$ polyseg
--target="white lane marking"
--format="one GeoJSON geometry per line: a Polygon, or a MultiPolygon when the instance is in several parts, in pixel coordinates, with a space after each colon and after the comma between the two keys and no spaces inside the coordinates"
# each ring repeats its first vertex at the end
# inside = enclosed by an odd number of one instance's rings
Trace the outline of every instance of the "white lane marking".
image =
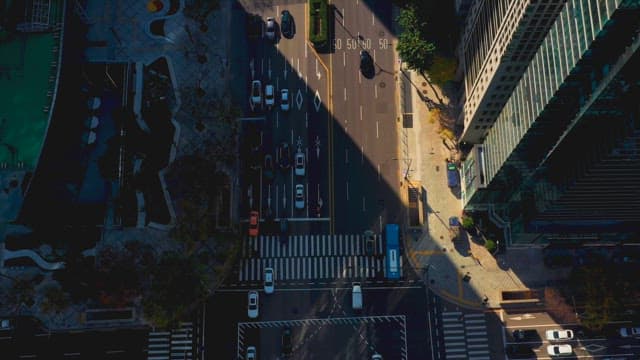
{"type": "Polygon", "coordinates": [[[301,77],[300,64],[299,60],[301,59],[297,58],[297,68],[298,76],[301,77]]]}
{"type": "Polygon", "coordinates": [[[308,112],[305,112],[305,127],[308,128],[308,112]]]}
{"type": "Polygon", "coordinates": [[[373,52],[373,58],[375,64],[376,61],[376,51],[374,47],[373,52]]]}
{"type": "Polygon", "coordinates": [[[343,66],[346,67],[346,52],[343,52],[343,66]]]}
{"type": "Polygon", "coordinates": [[[305,51],[305,58],[309,57],[308,56],[308,51],[307,47],[309,46],[305,45],[304,47],[305,51]]]}
{"type": "Polygon", "coordinates": [[[349,200],[349,184],[347,180],[346,185],[346,199],[349,200]]]}
{"type": "Polygon", "coordinates": [[[362,78],[361,73],[362,72],[358,71],[358,81],[361,85],[361,80],[362,78]]]}
{"type": "Polygon", "coordinates": [[[372,26],[375,26],[375,17],[373,13],[372,14],[372,26]]]}
{"type": "Polygon", "coordinates": [[[376,138],[379,138],[379,121],[376,121],[376,138]]]}
{"type": "Polygon", "coordinates": [[[362,122],[363,118],[363,109],[361,104],[360,106],[360,119],[362,122]]]}
{"type": "Polygon", "coordinates": [[[344,93],[344,101],[347,101],[347,90],[345,86],[343,93],[344,93]]]}
{"type": "Polygon", "coordinates": [[[345,164],[348,164],[349,160],[348,162],[348,149],[345,149],[345,164]]]}
{"type": "Polygon", "coordinates": [[[346,9],[342,8],[342,23],[343,27],[345,23],[345,10],[346,9]]]}
{"type": "Polygon", "coordinates": [[[381,180],[381,177],[380,164],[377,164],[378,182],[379,181],[381,180]]]}
{"type": "Polygon", "coordinates": [[[378,98],[378,95],[377,86],[374,85],[374,94],[375,98],[378,98]]]}
{"type": "Polygon", "coordinates": [[[361,164],[364,164],[364,152],[363,145],[361,145],[361,164]]]}

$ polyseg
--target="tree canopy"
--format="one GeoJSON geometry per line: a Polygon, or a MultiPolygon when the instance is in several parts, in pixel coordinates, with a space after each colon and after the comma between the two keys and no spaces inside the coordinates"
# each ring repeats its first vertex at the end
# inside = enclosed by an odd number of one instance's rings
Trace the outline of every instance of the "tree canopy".
{"type": "Polygon", "coordinates": [[[426,40],[426,22],[419,20],[415,6],[407,6],[401,10],[397,20],[402,30],[400,34],[397,49],[403,61],[407,64],[410,69],[423,73],[427,71],[431,64],[436,48],[434,44],[426,40]]]}

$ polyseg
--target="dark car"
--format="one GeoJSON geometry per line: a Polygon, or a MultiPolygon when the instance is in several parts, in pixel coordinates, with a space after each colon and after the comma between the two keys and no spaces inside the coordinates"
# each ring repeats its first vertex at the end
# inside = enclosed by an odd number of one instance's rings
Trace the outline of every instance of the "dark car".
{"type": "Polygon", "coordinates": [[[368,230],[364,232],[365,246],[365,253],[370,256],[374,255],[375,251],[375,235],[373,231],[369,230],[368,230]]]}
{"type": "Polygon", "coordinates": [[[280,242],[285,245],[288,241],[288,235],[289,231],[288,220],[287,218],[281,218],[280,221],[280,242]]]}
{"type": "Polygon", "coordinates": [[[295,24],[294,20],[292,16],[288,10],[283,10],[281,13],[281,29],[282,35],[286,38],[290,39],[294,37],[295,33],[295,24]]]}
{"type": "Polygon", "coordinates": [[[452,162],[448,161],[447,162],[447,175],[448,185],[450,188],[454,188],[458,186],[459,184],[458,174],[458,170],[456,164],[452,162]]]}
{"type": "Polygon", "coordinates": [[[285,142],[283,142],[278,149],[278,158],[277,160],[279,164],[282,169],[289,169],[291,164],[290,157],[290,151],[289,144],[285,142]]]}
{"type": "Polygon", "coordinates": [[[291,328],[286,326],[283,330],[282,335],[282,346],[281,355],[283,358],[287,358],[291,355],[292,349],[291,328]]]}
{"type": "Polygon", "coordinates": [[[519,342],[524,341],[531,341],[540,340],[539,334],[538,334],[536,330],[532,329],[516,329],[518,330],[514,330],[512,334],[515,341],[519,342]]]}
{"type": "Polygon", "coordinates": [[[536,359],[537,356],[530,346],[522,344],[510,344],[505,348],[505,352],[507,356],[512,359],[536,359]]]}
{"type": "Polygon", "coordinates": [[[274,176],[273,161],[272,157],[270,154],[266,154],[264,158],[264,164],[263,173],[265,177],[269,182],[273,180],[274,176]]]}
{"type": "Polygon", "coordinates": [[[361,49],[360,54],[360,68],[362,75],[366,77],[367,78],[372,78],[375,74],[375,70],[374,66],[373,59],[370,54],[366,51],[361,49]]]}

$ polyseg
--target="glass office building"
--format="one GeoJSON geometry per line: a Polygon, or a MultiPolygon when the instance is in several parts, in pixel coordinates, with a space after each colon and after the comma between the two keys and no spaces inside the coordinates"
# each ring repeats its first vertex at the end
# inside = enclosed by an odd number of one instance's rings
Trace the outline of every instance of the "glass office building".
{"type": "Polygon", "coordinates": [[[640,112],[640,26],[640,0],[568,0],[558,15],[483,142],[474,146],[462,166],[463,187],[462,196],[465,211],[486,210],[502,221],[510,233],[507,240],[513,244],[524,243],[539,239],[555,240],[568,239],[573,236],[599,240],[610,238],[620,239],[640,231],[640,112]]]}

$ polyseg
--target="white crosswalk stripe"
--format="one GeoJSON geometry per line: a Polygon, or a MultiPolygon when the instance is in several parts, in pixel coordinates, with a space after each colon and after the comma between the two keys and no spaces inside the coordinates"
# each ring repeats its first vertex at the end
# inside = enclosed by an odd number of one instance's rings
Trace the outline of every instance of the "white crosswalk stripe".
{"type": "Polygon", "coordinates": [[[479,360],[491,359],[488,344],[485,317],[484,313],[465,314],[457,312],[442,312],[442,323],[443,335],[445,346],[446,359],[455,359],[459,358],[479,360]]]}
{"type": "Polygon", "coordinates": [[[179,328],[163,332],[149,332],[148,337],[147,360],[161,360],[184,359],[190,360],[193,359],[193,324],[189,322],[182,322],[179,328]]]}
{"type": "Polygon", "coordinates": [[[380,236],[376,235],[375,256],[366,255],[363,235],[345,234],[336,235],[292,235],[288,237],[287,242],[281,242],[280,237],[267,235],[249,239],[243,246],[239,272],[238,281],[261,281],[264,267],[273,267],[278,279],[283,280],[333,279],[340,278],[373,278],[380,274],[386,274],[382,240],[380,236]]]}

